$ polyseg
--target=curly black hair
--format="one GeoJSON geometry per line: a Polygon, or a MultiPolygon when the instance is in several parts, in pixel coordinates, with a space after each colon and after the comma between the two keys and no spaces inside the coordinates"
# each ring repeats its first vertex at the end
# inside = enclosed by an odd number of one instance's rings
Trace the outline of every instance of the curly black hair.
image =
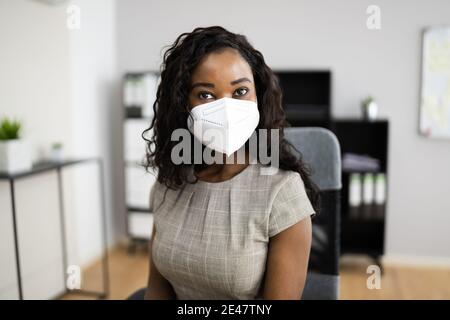
{"type": "Polygon", "coordinates": [[[170,188],[175,189],[188,182],[188,171],[194,164],[174,164],[171,160],[171,150],[179,141],[171,141],[172,132],[176,129],[181,128],[187,129],[187,119],[189,115],[189,95],[191,75],[201,59],[207,54],[226,48],[232,48],[238,51],[251,67],[255,83],[260,119],[257,129],[279,129],[279,168],[298,172],[303,180],[307,194],[316,212],[320,210],[319,190],[310,177],[311,169],[303,162],[301,153],[284,138],[283,128],[288,126],[282,106],[282,92],[277,79],[272,70],[267,66],[261,53],[252,47],[244,35],[232,33],[219,26],[195,28],[192,32],[182,33],[164,53],[160,73],[160,82],[157,89],[156,100],[153,105],[154,115],[149,128],[144,131],[142,135],[147,144],[147,150],[145,166],[147,170],[151,168],[157,170],[157,180],[170,188]],[[146,138],[146,134],[153,130],[151,138],[146,138]]]}

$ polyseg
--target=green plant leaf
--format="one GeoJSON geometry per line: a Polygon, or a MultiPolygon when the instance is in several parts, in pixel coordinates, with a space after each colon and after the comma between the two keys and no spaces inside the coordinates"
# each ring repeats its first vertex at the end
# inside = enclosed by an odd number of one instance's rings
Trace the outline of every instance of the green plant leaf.
{"type": "Polygon", "coordinates": [[[14,120],[10,120],[7,118],[3,118],[0,123],[0,140],[11,140],[18,139],[20,135],[21,125],[20,121],[14,120]]]}

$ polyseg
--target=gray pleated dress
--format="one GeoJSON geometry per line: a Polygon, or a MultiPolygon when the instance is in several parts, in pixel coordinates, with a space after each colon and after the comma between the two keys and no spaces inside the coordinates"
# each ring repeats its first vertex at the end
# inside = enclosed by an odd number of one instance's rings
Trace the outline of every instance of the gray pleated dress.
{"type": "Polygon", "coordinates": [[[154,220],[156,232],[152,247],[152,259],[159,272],[171,283],[178,299],[261,299],[268,247],[269,238],[275,235],[303,219],[315,213],[306,193],[302,179],[297,172],[280,170],[274,175],[262,174],[262,164],[251,164],[231,179],[223,182],[211,182],[199,181],[194,184],[186,184],[181,190],[171,190],[157,182],[151,190],[150,206],[154,213],[154,220]]]}

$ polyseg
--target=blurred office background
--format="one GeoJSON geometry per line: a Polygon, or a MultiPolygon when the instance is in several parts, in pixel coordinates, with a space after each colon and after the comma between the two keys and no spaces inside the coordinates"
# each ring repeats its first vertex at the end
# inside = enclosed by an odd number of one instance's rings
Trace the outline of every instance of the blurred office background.
{"type": "Polygon", "coordinates": [[[0,298],[82,298],[102,296],[106,290],[111,298],[124,298],[147,282],[148,260],[145,244],[151,233],[152,216],[146,210],[148,191],[155,178],[138,166],[145,147],[139,133],[149,125],[152,114],[150,109],[164,46],[170,45],[178,35],[199,26],[219,25],[246,36],[278,73],[287,90],[297,83],[313,83],[315,92],[328,99],[311,102],[323,109],[324,119],[313,112],[291,116],[293,125],[320,125],[333,130],[340,140],[349,167],[343,173],[342,236],[343,256],[341,262],[341,299],[450,298],[450,137],[435,137],[421,130],[422,46],[424,30],[429,27],[450,25],[450,2],[444,0],[388,1],[223,1],[72,0],[68,1],[22,0],[0,0],[0,116],[20,120],[23,125],[22,134],[35,167],[46,169],[14,180],[15,200],[12,205],[11,176],[4,174],[0,184],[0,245],[1,255],[0,298]],[[69,295],[66,291],[68,265],[80,266],[83,275],[82,292],[69,295]],[[366,285],[367,265],[383,265],[382,289],[369,290],[366,285]],[[377,118],[371,121],[364,119],[361,104],[369,95],[376,101],[377,118]],[[370,183],[385,196],[367,201],[377,204],[364,206],[364,185],[370,183]],[[370,29],[367,25],[370,5],[379,7],[380,29],[370,29]],[[78,163],[65,163],[70,159],[95,159],[78,163]],[[351,190],[360,190],[361,199],[355,199],[351,190]],[[104,260],[105,233],[109,260],[104,260]],[[355,163],[370,169],[351,170],[355,163]],[[104,262],[108,263],[109,277],[105,277],[104,262]],[[62,153],[55,156],[57,145],[62,146],[62,153]],[[104,189],[100,170],[103,166],[104,189]]]}

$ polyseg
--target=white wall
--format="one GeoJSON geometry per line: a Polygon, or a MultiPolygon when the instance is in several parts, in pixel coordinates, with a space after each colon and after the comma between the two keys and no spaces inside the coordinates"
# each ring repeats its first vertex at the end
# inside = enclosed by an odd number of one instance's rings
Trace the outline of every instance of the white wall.
{"type": "Polygon", "coordinates": [[[421,30],[428,25],[450,24],[450,2],[445,0],[389,1],[385,0],[369,1],[354,0],[340,1],[236,1],[174,1],[118,0],[118,21],[119,71],[150,69],[158,70],[163,46],[171,44],[180,33],[190,31],[197,26],[221,25],[233,31],[245,34],[273,68],[330,68],[333,72],[333,113],[334,117],[359,116],[359,101],[368,94],[373,94],[377,99],[381,108],[381,116],[390,119],[389,168],[390,172],[386,245],[387,256],[412,256],[450,258],[450,199],[447,195],[450,188],[450,141],[428,140],[418,135],[418,119],[419,79],[421,44],[421,30]],[[366,27],[366,7],[371,4],[380,5],[382,29],[378,31],[369,31],[366,27]]]}
{"type": "MultiPolygon", "coordinates": [[[[70,63],[70,104],[70,117],[72,128],[73,153],[80,157],[101,156],[105,161],[105,181],[107,205],[107,211],[111,214],[108,227],[110,238],[110,244],[114,242],[118,236],[124,232],[124,210],[120,210],[121,206],[117,202],[121,197],[114,196],[115,186],[113,165],[115,160],[114,153],[117,144],[114,138],[119,128],[114,121],[116,115],[120,113],[120,78],[117,72],[116,57],[116,23],[115,0],[72,0],[70,4],[75,5],[80,9],[81,17],[81,28],[69,31],[70,63]]],[[[94,185],[98,174],[94,167],[83,171],[79,170],[73,176],[76,198],[72,200],[74,204],[72,216],[76,218],[73,225],[77,226],[78,252],[74,251],[75,259],[79,258],[82,264],[91,260],[98,252],[95,245],[100,243],[97,231],[99,220],[92,216],[92,212],[99,212],[100,208],[93,185],[86,185],[86,181],[92,181],[94,185]]]]}
{"type": "Polygon", "coordinates": [[[57,141],[62,142],[70,153],[72,147],[70,139],[71,127],[69,109],[69,38],[68,31],[65,27],[66,15],[63,7],[50,7],[37,2],[26,0],[0,0],[0,116],[13,116],[24,121],[24,136],[31,142],[33,159],[47,153],[48,149],[52,143],[57,141]]]}
{"type": "MultiPolygon", "coordinates": [[[[113,152],[115,145],[114,135],[117,130],[113,121],[114,114],[120,114],[120,96],[116,60],[116,26],[115,0],[75,0],[52,6],[33,0],[0,0],[0,116],[17,117],[25,123],[24,137],[31,141],[33,161],[47,155],[51,144],[56,141],[63,143],[66,156],[75,158],[101,156],[105,161],[106,199],[110,245],[124,232],[124,211],[120,206],[120,197],[114,196],[113,152]],[[81,8],[81,30],[69,30],[66,25],[68,16],[66,9],[71,3],[81,8]]],[[[67,172],[65,180],[69,234],[71,238],[69,252],[74,261],[82,265],[88,263],[99,254],[99,201],[95,168],[67,172]]]]}

